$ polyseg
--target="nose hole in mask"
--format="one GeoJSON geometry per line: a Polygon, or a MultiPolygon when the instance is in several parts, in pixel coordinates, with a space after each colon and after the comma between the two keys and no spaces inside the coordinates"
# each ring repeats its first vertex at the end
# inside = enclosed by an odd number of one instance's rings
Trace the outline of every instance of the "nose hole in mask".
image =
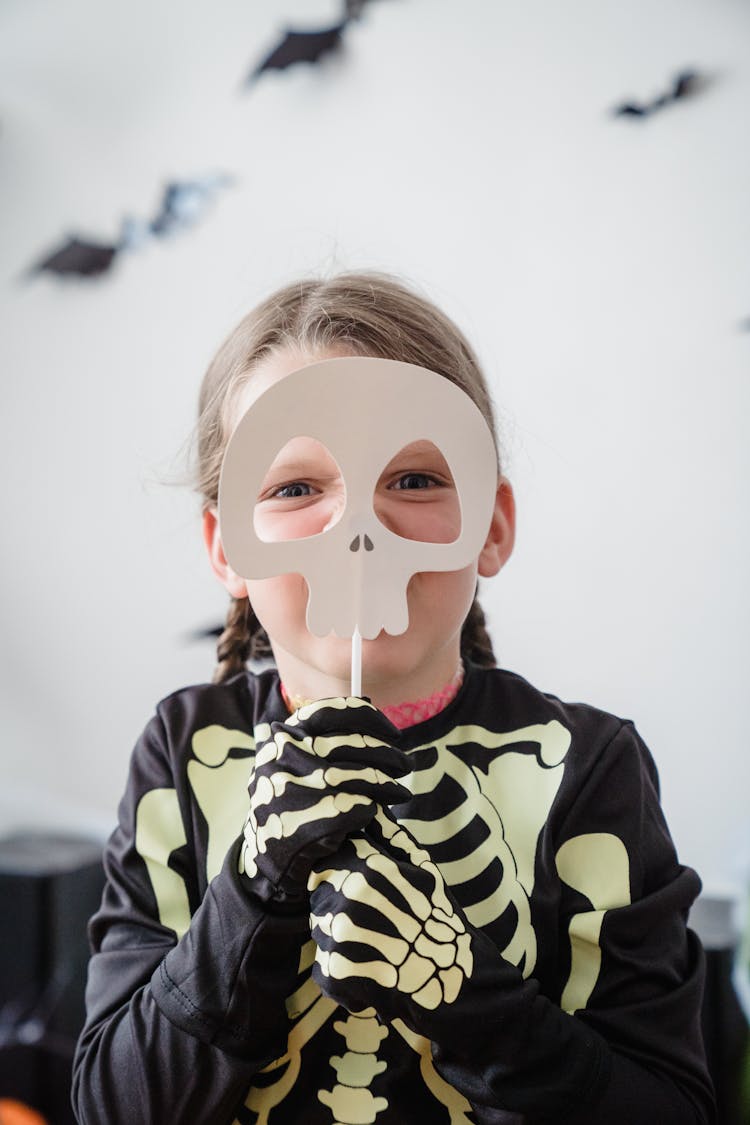
{"type": "Polygon", "coordinates": [[[346,487],[339,465],[328,447],[311,436],[301,435],[292,438],[282,445],[272,459],[263,477],[253,509],[253,524],[257,538],[267,542],[289,541],[321,535],[339,522],[346,506],[346,487]]]}
{"type": "Polygon", "coordinates": [[[460,501],[448,462],[438,447],[430,439],[420,439],[405,445],[389,462],[381,474],[376,486],[373,505],[377,518],[388,530],[405,539],[424,542],[449,544],[456,541],[461,533],[462,521],[460,501]]]}
{"type": "MultiPolygon", "coordinates": [[[[362,545],[365,551],[369,552],[374,549],[374,545],[369,536],[366,533],[362,538],[362,545]]],[[[349,550],[353,552],[359,551],[360,547],[360,536],[356,535],[349,546],[349,550]]]]}

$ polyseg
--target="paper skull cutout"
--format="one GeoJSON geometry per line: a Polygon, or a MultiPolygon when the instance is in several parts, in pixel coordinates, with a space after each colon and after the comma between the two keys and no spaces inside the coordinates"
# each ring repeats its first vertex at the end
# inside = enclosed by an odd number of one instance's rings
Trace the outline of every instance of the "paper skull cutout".
{"type": "Polygon", "coordinates": [[[490,430],[478,408],[464,391],[439,374],[408,363],[368,357],[341,357],[317,362],[286,375],[260,395],[240,419],[226,448],[220,480],[219,523],[225,555],[232,568],[245,579],[258,579],[299,572],[308,584],[307,628],[317,636],[353,637],[356,628],[363,638],[375,638],[381,630],[396,635],[408,629],[407,584],[413,573],[459,570],[477,559],[490,527],[497,484],[496,454],[490,430]],[[292,437],[313,437],[327,447],[341,469],[346,489],[346,509],[334,525],[317,535],[278,542],[260,540],[253,522],[255,505],[266,472],[280,450],[292,437]],[[446,459],[456,485],[461,511],[461,532],[452,543],[435,543],[406,539],[389,530],[379,520],[373,507],[376,485],[387,463],[405,446],[419,440],[431,440],[446,459]]]}

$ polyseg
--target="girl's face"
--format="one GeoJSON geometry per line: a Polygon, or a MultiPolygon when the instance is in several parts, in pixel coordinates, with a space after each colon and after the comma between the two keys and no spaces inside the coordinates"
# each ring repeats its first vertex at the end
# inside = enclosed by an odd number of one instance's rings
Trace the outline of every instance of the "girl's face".
{"type": "MultiPolygon", "coordinates": [[[[512,546],[512,493],[507,482],[501,481],[498,493],[504,501],[493,522],[487,544],[476,562],[460,571],[415,574],[406,588],[410,627],[401,636],[381,635],[363,643],[363,690],[379,705],[424,697],[441,688],[455,673],[459,660],[461,628],[473,600],[478,574],[489,575],[501,567],[512,546]],[[500,561],[495,557],[499,530],[505,553],[500,561]]],[[[286,575],[260,580],[245,580],[232,573],[222,555],[215,514],[207,513],[206,537],[216,573],[235,597],[247,594],[270,639],[281,677],[290,693],[314,698],[348,693],[351,647],[349,639],[315,636],[306,629],[307,585],[300,575],[286,575]]],[[[257,536],[268,541],[288,540],[319,534],[336,523],[345,508],[346,490],[338,465],[326,448],[314,439],[300,436],[287,443],[267,471],[256,504],[254,518],[257,536]]],[[[417,441],[401,450],[384,469],[376,486],[373,506],[381,522],[391,531],[407,539],[442,543],[453,542],[461,531],[459,499],[448,464],[432,442],[417,441]]],[[[237,403],[235,422],[264,390],[304,364],[333,357],[333,353],[311,356],[285,350],[269,357],[254,370],[237,403]]]]}

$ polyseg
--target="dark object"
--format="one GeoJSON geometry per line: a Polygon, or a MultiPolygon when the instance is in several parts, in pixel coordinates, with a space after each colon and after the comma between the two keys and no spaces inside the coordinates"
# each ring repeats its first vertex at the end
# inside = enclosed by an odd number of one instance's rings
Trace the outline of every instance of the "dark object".
{"type": "Polygon", "coordinates": [[[193,180],[169,182],[164,189],[158,209],[153,219],[145,221],[127,218],[123,222],[121,236],[115,243],[104,244],[89,242],[73,237],[63,246],[31,269],[30,273],[48,272],[60,275],[87,276],[92,277],[101,275],[110,269],[117,254],[122,251],[136,249],[153,237],[164,237],[192,225],[202,217],[217,190],[231,183],[231,177],[220,173],[212,173],[193,180]]]}
{"type": "Polygon", "coordinates": [[[326,29],[307,32],[287,30],[282,40],[250,73],[245,84],[250,85],[262,74],[269,70],[282,70],[299,62],[315,63],[324,55],[338,48],[341,42],[341,35],[348,21],[348,17],[339,23],[326,29]]]}
{"type": "Polygon", "coordinates": [[[201,640],[214,639],[220,637],[227,627],[223,624],[218,625],[195,629],[188,634],[188,640],[192,642],[201,640]]]}
{"type": "Polygon", "coordinates": [[[48,272],[60,275],[97,276],[108,271],[118,250],[118,245],[94,243],[71,237],[65,244],[32,268],[31,273],[48,272]]]}
{"type": "Polygon", "coordinates": [[[643,103],[633,102],[622,103],[613,110],[615,116],[645,117],[678,100],[693,96],[707,85],[706,79],[695,71],[686,70],[680,73],[675,79],[671,88],[666,92],[650,102],[643,103]]]}
{"type": "Polygon", "coordinates": [[[748,1125],[741,1103],[742,1072],[750,1041],[748,1025],[732,983],[735,937],[732,927],[732,902],[727,899],[699,896],[690,914],[690,925],[699,935],[706,951],[706,981],[702,1012],[703,1032],[709,1071],[715,1085],[719,1125],[748,1125]]]}
{"type": "Polygon", "coordinates": [[[250,73],[243,84],[248,86],[254,83],[260,75],[269,70],[282,70],[299,62],[316,63],[326,54],[340,47],[342,34],[348,23],[359,20],[369,0],[344,0],[342,21],[330,27],[320,30],[303,32],[290,29],[286,30],[282,39],[250,73]]]}
{"type": "Polygon", "coordinates": [[[84,1021],[84,991],[88,960],[87,921],[100,902],[104,881],[100,846],[90,840],[64,835],[19,834],[0,841],[0,1097],[13,1097],[32,1105],[54,1125],[75,1125],[70,1106],[71,1065],[75,1043],[84,1021]]]}

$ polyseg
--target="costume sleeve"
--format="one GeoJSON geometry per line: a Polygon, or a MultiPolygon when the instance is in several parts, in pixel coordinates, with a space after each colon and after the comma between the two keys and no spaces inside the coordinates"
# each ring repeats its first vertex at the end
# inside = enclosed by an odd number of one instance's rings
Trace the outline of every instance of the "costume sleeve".
{"type": "Polygon", "coordinates": [[[116,830],[105,851],[106,886],[101,908],[89,926],[92,950],[86,998],[87,1017],[74,1062],[73,1103],[80,1125],[119,1125],[230,1121],[254,1074],[286,1051],[288,1024],[285,1001],[295,986],[302,942],[309,936],[306,914],[270,910],[256,898],[238,872],[239,836],[203,897],[196,869],[193,816],[187,797],[175,783],[163,720],[158,716],[150,723],[136,748],[116,830]],[[162,808],[162,818],[150,818],[147,832],[137,817],[144,798],[162,808]],[[175,822],[183,825],[183,846],[175,849],[175,822]],[[187,926],[179,938],[177,932],[181,915],[187,926]]]}
{"type": "Polygon", "coordinates": [[[715,1120],[713,1095],[705,1064],[700,1025],[704,957],[697,938],[686,928],[687,912],[701,886],[696,873],[679,864],[660,806],[656,771],[648,750],[630,723],[625,723],[588,769],[585,759],[573,768],[574,795],[558,817],[550,817],[553,839],[545,862],[554,862],[561,882],[559,1003],[535,990],[531,979],[508,991],[506,1013],[516,1015],[517,1036],[509,1038],[502,1011],[503,999],[499,994],[497,1051],[489,1040],[477,1063],[435,1042],[435,1059],[442,1074],[466,1094],[476,1107],[477,1120],[491,1125],[500,1106],[523,1113],[528,1125],[552,1122],[568,1125],[628,1125],[634,1121],[657,1121],[662,1125],[707,1125],[715,1120]]]}

